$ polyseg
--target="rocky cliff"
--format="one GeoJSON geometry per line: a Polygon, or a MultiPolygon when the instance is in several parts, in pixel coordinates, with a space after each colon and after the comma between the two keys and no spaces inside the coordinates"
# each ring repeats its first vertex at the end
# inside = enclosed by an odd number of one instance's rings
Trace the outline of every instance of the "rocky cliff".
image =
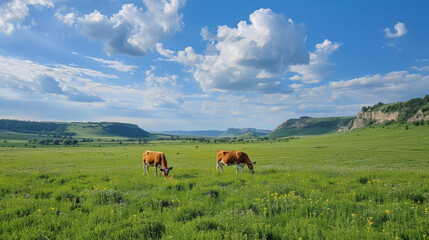
{"type": "Polygon", "coordinates": [[[387,104],[379,103],[371,107],[363,107],[361,112],[357,113],[357,117],[347,125],[339,128],[337,132],[343,132],[365,127],[374,124],[380,124],[391,121],[408,122],[429,121],[429,97],[428,95],[423,98],[418,98],[412,99],[406,102],[402,102],[391,104],[387,104]]]}
{"type": "Polygon", "coordinates": [[[429,112],[423,112],[421,108],[415,115],[407,120],[407,122],[426,121],[429,121],[429,112]]]}

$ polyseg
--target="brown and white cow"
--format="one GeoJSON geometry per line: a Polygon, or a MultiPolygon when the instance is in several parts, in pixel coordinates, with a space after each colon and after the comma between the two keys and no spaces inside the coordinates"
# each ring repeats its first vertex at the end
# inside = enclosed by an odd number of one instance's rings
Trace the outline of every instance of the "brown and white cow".
{"type": "Polygon", "coordinates": [[[256,164],[256,162],[251,162],[248,156],[245,152],[239,151],[232,151],[218,150],[217,152],[217,156],[216,163],[217,161],[216,170],[220,169],[223,174],[223,165],[231,166],[232,165],[236,165],[236,172],[238,172],[238,169],[241,168],[241,172],[243,172],[243,168],[246,163],[248,167],[251,172],[254,173],[254,164],[256,164]]]}
{"type": "Polygon", "coordinates": [[[162,172],[164,177],[167,178],[168,175],[170,170],[172,170],[172,167],[168,168],[167,163],[166,157],[165,157],[164,153],[161,152],[145,151],[142,156],[143,166],[144,173],[149,174],[149,166],[154,166],[155,168],[155,175],[157,176],[158,167],[160,168],[162,172]]]}

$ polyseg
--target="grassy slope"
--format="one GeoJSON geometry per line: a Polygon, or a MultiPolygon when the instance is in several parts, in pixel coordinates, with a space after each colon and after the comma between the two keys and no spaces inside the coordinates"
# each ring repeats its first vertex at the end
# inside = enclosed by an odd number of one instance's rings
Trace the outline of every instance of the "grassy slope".
{"type": "Polygon", "coordinates": [[[76,133],[75,139],[76,138],[103,138],[101,139],[116,137],[116,136],[109,134],[103,130],[99,124],[81,123],[70,123],[67,128],[67,131],[76,133]]]}
{"type": "Polygon", "coordinates": [[[148,146],[71,147],[35,149],[23,148],[0,148],[0,222],[0,238],[86,238],[121,239],[159,237],[166,239],[240,239],[244,238],[295,239],[345,239],[383,239],[408,238],[421,239],[429,235],[429,160],[429,129],[428,125],[404,129],[404,125],[391,125],[390,129],[370,128],[345,133],[303,138],[286,142],[234,144],[202,144],[197,150],[192,143],[157,142],[148,146]],[[236,174],[233,167],[226,168],[223,175],[215,172],[215,153],[217,149],[245,150],[256,164],[256,174],[236,174]],[[166,153],[169,165],[174,167],[168,180],[153,176],[153,167],[149,176],[142,176],[141,155],[145,148],[166,153]]]}
{"type": "MultiPolygon", "coordinates": [[[[294,136],[313,135],[317,135],[334,133],[338,130],[339,126],[337,125],[347,125],[342,122],[348,122],[356,117],[325,117],[323,118],[314,118],[308,121],[304,128],[289,128],[286,126],[283,128],[274,131],[267,136],[272,137],[283,137],[294,136]]],[[[281,124],[284,125],[285,123],[281,124]]]]}
{"type": "MultiPolygon", "coordinates": [[[[60,123],[67,126],[67,132],[76,133],[72,138],[80,139],[84,138],[103,139],[120,139],[139,138],[135,135],[142,137],[155,137],[157,136],[145,132],[144,130],[140,129],[136,126],[130,124],[118,123],[60,123]],[[110,126],[110,132],[108,132],[109,129],[103,129],[103,127],[110,126]]],[[[15,132],[4,130],[0,130],[0,139],[10,139],[21,140],[40,139],[49,138],[45,133],[48,132],[51,134],[55,132],[55,131],[41,131],[40,134],[36,133],[23,133],[15,132]]],[[[32,124],[36,124],[40,125],[44,124],[59,125],[58,123],[30,122],[22,121],[18,121],[18,126],[22,126],[21,129],[27,130],[32,124]]],[[[39,128],[44,129],[43,126],[39,128]]]]}

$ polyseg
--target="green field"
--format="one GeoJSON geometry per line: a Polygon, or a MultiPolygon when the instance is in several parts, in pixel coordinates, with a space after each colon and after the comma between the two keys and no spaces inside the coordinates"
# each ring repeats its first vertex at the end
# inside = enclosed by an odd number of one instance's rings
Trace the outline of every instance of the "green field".
{"type": "Polygon", "coordinates": [[[9,140],[0,149],[0,239],[425,239],[429,237],[429,125],[419,126],[394,124],[389,126],[362,129],[345,133],[303,137],[286,141],[272,141],[224,144],[191,143],[174,141],[154,142],[145,145],[108,143],[81,145],[77,147],[65,146],[26,147],[19,139],[9,140]],[[236,173],[235,167],[225,168],[225,173],[221,174],[215,171],[215,157],[217,149],[240,150],[247,152],[252,161],[256,161],[254,175],[246,169],[244,173],[236,173]],[[154,170],[151,166],[149,176],[142,176],[141,153],[147,149],[165,152],[169,166],[174,167],[168,179],[154,176],[154,170]]]}

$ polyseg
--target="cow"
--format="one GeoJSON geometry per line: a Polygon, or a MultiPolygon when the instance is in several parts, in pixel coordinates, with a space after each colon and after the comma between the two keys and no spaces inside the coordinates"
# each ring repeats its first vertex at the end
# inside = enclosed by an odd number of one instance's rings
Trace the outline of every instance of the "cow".
{"type": "Polygon", "coordinates": [[[158,167],[160,168],[162,172],[164,177],[167,178],[169,173],[172,169],[172,167],[168,168],[167,163],[166,157],[165,157],[164,153],[160,152],[146,151],[143,154],[142,158],[143,166],[143,174],[149,174],[149,166],[154,166],[155,168],[155,175],[157,176],[158,167]]]}
{"type": "Polygon", "coordinates": [[[248,156],[245,152],[239,151],[232,151],[218,150],[217,152],[217,156],[216,163],[217,161],[216,170],[217,171],[220,169],[223,174],[223,165],[231,166],[232,165],[236,165],[236,172],[237,174],[239,168],[241,168],[241,172],[243,172],[243,168],[246,163],[248,167],[251,172],[254,173],[254,164],[256,164],[256,162],[251,162],[248,156]]]}

